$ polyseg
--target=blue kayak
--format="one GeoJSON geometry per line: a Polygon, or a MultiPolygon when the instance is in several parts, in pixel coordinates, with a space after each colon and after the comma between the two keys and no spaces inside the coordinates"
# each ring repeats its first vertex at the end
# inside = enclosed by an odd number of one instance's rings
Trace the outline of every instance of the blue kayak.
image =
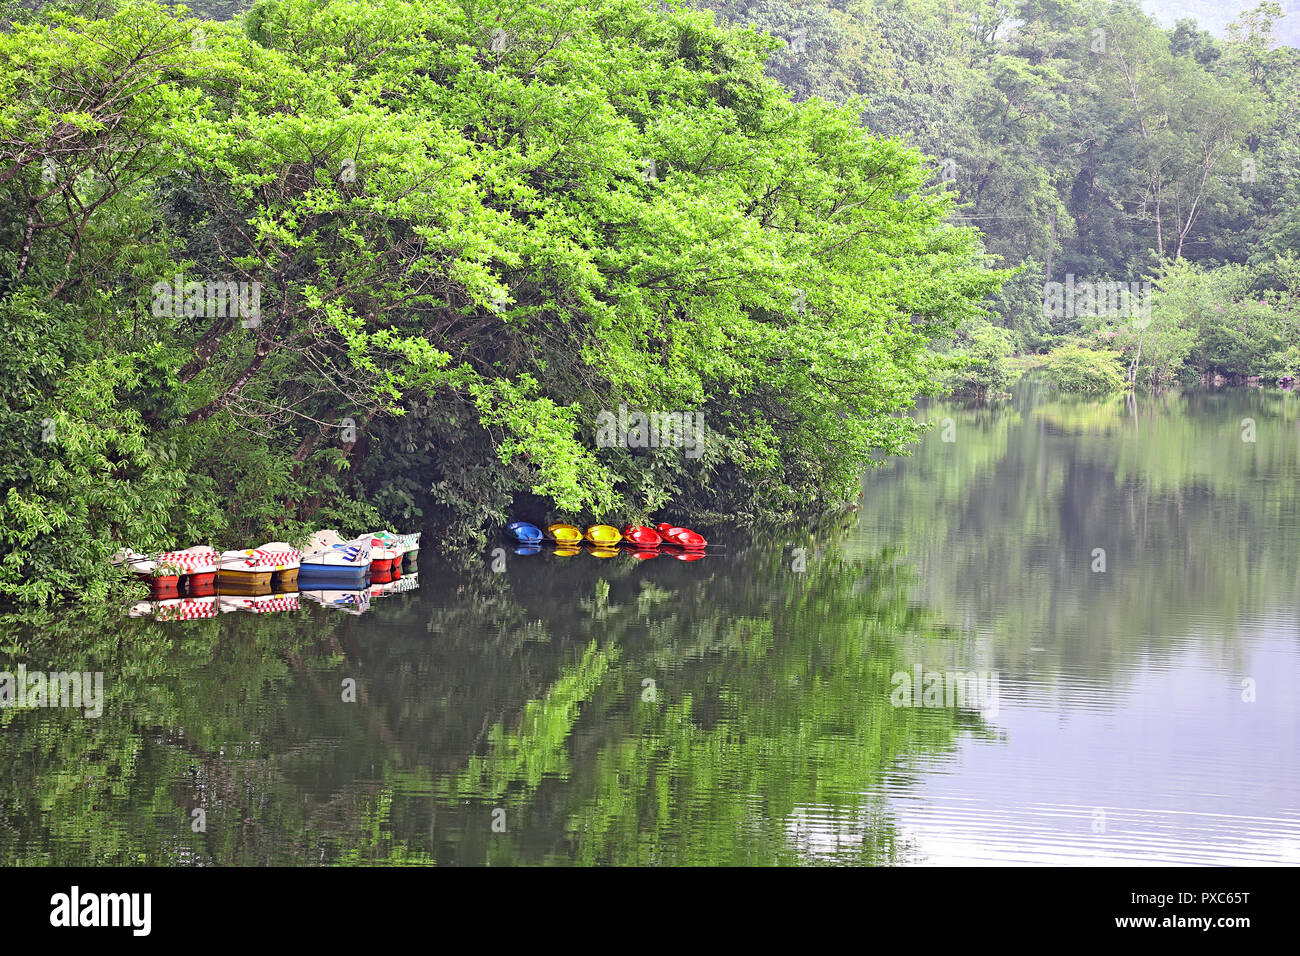
{"type": "Polygon", "coordinates": [[[543,539],[543,533],[541,529],[530,523],[517,521],[509,524],[506,528],[508,535],[521,545],[540,545],[543,539]]]}

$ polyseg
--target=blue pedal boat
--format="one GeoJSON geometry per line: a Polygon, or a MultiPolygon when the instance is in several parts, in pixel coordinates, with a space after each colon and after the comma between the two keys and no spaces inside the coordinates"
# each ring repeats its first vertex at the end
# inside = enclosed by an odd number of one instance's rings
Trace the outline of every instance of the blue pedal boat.
{"type": "Polygon", "coordinates": [[[518,544],[526,546],[540,546],[544,536],[542,530],[529,522],[515,521],[506,526],[506,533],[518,544]]]}

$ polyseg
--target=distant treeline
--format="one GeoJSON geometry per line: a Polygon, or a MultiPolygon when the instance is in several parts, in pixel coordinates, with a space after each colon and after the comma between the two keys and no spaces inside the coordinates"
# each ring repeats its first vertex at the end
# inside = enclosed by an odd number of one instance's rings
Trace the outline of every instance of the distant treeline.
{"type": "Polygon", "coordinates": [[[932,157],[935,186],[956,190],[962,203],[954,221],[979,227],[989,252],[1021,271],[993,304],[992,326],[968,322],[956,342],[973,362],[956,381],[969,391],[999,391],[1006,375],[999,358],[1014,350],[1042,351],[1078,343],[1123,363],[1125,377],[1158,384],[1202,376],[1285,378],[1300,369],[1294,260],[1300,236],[1300,50],[1276,45],[1273,30],[1283,10],[1265,2],[1235,19],[1220,40],[1188,19],[1164,30],[1135,3],[1100,0],[875,0],[869,1],[699,0],[726,22],[752,25],[785,41],[767,69],[799,98],[819,97],[856,106],[871,132],[902,138],[932,157]],[[1053,309],[1044,294],[1052,282],[1099,286],[1151,282],[1152,292],[1140,309],[1053,309]]]}

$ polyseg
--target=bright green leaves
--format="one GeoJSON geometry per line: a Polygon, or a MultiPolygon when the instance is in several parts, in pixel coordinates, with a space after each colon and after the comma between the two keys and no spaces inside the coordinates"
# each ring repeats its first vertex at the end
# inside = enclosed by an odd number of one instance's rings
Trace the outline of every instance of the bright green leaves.
{"type": "Polygon", "coordinates": [[[601,515],[620,503],[607,475],[590,452],[579,434],[578,405],[559,406],[549,398],[538,395],[538,383],[528,375],[515,382],[498,380],[490,385],[471,385],[470,390],[484,427],[502,431],[496,443],[502,465],[522,466],[535,475],[530,491],[553,500],[559,510],[567,512],[590,511],[601,515]]]}

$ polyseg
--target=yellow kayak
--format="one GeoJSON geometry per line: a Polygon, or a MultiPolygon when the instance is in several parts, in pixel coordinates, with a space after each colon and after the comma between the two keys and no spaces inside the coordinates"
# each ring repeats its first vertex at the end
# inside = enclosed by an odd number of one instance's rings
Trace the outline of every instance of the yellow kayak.
{"type": "Polygon", "coordinates": [[[563,523],[555,523],[547,526],[547,536],[558,545],[573,546],[581,543],[583,536],[582,531],[574,525],[563,523]]]}
{"type": "Polygon", "coordinates": [[[622,539],[622,534],[620,530],[610,525],[593,525],[588,528],[585,535],[587,541],[596,546],[617,548],[622,539]]]}

